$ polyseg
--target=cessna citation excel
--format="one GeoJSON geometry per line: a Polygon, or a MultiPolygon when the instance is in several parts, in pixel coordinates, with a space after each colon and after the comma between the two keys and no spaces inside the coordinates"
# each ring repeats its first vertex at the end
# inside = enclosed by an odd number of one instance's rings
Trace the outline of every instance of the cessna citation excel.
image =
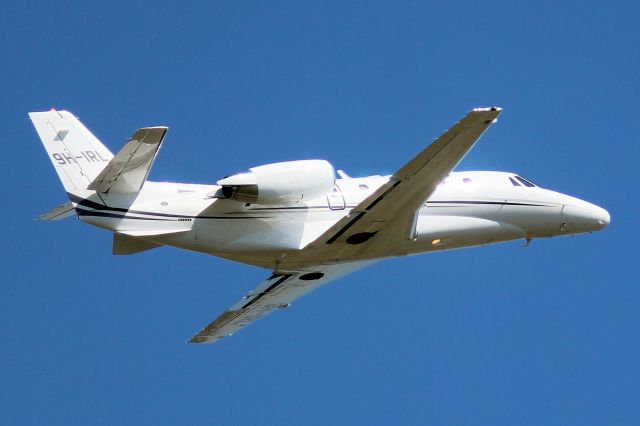
{"type": "Polygon", "coordinates": [[[337,179],[332,165],[325,160],[303,160],[262,165],[219,180],[216,185],[153,182],[146,179],[167,131],[167,127],[148,127],[139,129],[115,156],[70,112],[54,110],[29,114],[70,200],[39,218],[43,220],[56,220],[75,215],[82,221],[113,232],[113,254],[128,255],[165,245],[204,253],[273,270],[270,276],[192,338],[189,343],[214,342],[277,310],[288,307],[292,301],[342,276],[386,258],[522,239],[528,242],[535,238],[593,232],[605,228],[611,220],[608,211],[579,199],[543,188],[512,172],[452,172],[501,112],[499,107],[474,109],[392,175],[353,178],[339,170],[337,179]]]}

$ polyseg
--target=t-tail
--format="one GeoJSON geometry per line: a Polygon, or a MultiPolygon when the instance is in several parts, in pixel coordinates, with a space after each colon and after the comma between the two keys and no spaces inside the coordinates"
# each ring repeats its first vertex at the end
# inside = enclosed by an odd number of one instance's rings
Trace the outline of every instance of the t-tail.
{"type": "Polygon", "coordinates": [[[126,145],[114,156],[74,115],[67,111],[50,110],[45,112],[36,112],[28,113],[64,188],[72,202],[64,204],[41,216],[40,220],[52,220],[73,216],[76,203],[89,199],[105,204],[106,194],[133,194],[141,190],[167,131],[167,127],[154,127],[142,128],[135,132],[126,145]]]}

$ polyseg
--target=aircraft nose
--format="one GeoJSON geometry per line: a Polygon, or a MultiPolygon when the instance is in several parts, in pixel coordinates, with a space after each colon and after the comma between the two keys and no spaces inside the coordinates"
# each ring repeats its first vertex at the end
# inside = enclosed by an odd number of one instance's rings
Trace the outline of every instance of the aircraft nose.
{"type": "Polygon", "coordinates": [[[565,218],[569,230],[575,232],[590,232],[600,230],[608,226],[610,222],[610,214],[603,208],[593,204],[585,202],[583,202],[578,205],[564,205],[563,210],[563,215],[565,218]]]}
{"type": "Polygon", "coordinates": [[[610,215],[608,211],[603,208],[598,206],[594,206],[595,208],[593,214],[594,212],[594,218],[601,227],[602,228],[603,228],[607,227],[610,223],[610,215]]]}

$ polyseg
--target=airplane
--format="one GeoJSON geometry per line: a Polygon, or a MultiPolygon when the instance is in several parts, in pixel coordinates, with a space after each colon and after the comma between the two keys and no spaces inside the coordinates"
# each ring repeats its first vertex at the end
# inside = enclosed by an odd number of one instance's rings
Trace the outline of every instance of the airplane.
{"type": "Polygon", "coordinates": [[[492,171],[453,172],[455,168],[502,112],[501,107],[475,108],[393,174],[388,176],[350,177],[324,160],[291,161],[262,165],[218,180],[216,185],[172,183],[147,181],[147,177],[167,132],[168,127],[146,127],[138,130],[115,156],[70,112],[54,110],[28,113],[70,200],[42,216],[40,220],[57,220],[75,216],[84,222],[113,232],[113,254],[126,256],[165,245],[203,253],[272,270],[267,278],[190,339],[189,343],[213,343],[273,312],[290,306],[291,302],[329,282],[383,259],[523,239],[529,244],[532,239],[595,232],[610,224],[610,215],[605,209],[574,197],[540,187],[515,173],[492,171]]]}

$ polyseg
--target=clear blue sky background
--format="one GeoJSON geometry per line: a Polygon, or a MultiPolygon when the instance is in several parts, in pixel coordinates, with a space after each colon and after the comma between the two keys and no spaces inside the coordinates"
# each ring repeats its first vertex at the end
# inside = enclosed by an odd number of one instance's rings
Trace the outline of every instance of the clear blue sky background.
{"type": "Polygon", "coordinates": [[[303,424],[568,425],[640,423],[640,283],[638,271],[638,176],[640,9],[637,2],[348,2],[35,2],[4,3],[0,14],[2,178],[3,227],[0,308],[0,424],[303,424]],[[526,250],[521,242],[387,261],[336,282],[216,345],[192,346],[183,342],[265,277],[266,271],[167,247],[128,257],[111,256],[111,235],[75,221],[36,223],[35,216],[65,201],[65,194],[26,114],[55,107],[70,109],[115,152],[139,126],[168,125],[172,129],[150,177],[155,180],[211,183],[232,172],[279,160],[324,158],[355,176],[392,172],[474,106],[500,105],[505,112],[458,169],[515,171],[547,187],[597,203],[610,210],[613,222],[606,231],[591,235],[536,241],[526,250]]]}

